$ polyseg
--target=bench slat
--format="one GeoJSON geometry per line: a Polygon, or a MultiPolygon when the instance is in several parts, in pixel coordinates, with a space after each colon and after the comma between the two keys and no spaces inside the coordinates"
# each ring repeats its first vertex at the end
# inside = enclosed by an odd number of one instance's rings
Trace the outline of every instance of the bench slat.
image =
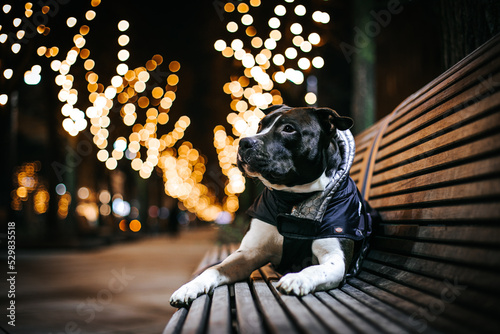
{"type": "Polygon", "coordinates": [[[181,332],[182,328],[183,325],[188,313],[188,309],[184,308],[179,308],[174,314],[168,323],[163,332],[163,334],[176,334],[181,332]]]}
{"type": "Polygon", "coordinates": [[[475,200],[481,200],[494,197],[500,197],[500,178],[493,179],[449,186],[414,192],[391,196],[390,202],[387,202],[384,198],[371,200],[369,203],[380,210],[395,208],[413,207],[418,206],[418,207],[436,205],[443,203],[458,202],[469,202],[475,200]]]}
{"type": "Polygon", "coordinates": [[[446,261],[450,261],[478,266],[482,266],[496,268],[500,265],[500,251],[498,250],[481,248],[461,245],[459,246],[426,242],[413,241],[405,239],[390,238],[377,236],[373,240],[375,248],[399,253],[408,254],[439,259],[446,261]]]}
{"type": "Polygon", "coordinates": [[[400,120],[400,124],[392,123],[385,134],[380,147],[383,151],[387,146],[404,138],[406,139],[405,130],[407,130],[406,135],[411,134],[415,131],[419,131],[423,124],[444,116],[458,108],[464,108],[471,104],[477,103],[485,96],[494,92],[498,81],[499,74],[491,74],[496,72],[500,66],[500,60],[494,60],[495,70],[487,68],[478,70],[473,77],[463,78],[455,86],[451,87],[440,93],[438,97],[430,99],[418,107],[406,113],[400,120]],[[484,77],[488,79],[488,85],[481,81],[484,77]]]}
{"type": "Polygon", "coordinates": [[[453,242],[467,244],[496,245],[494,246],[500,245],[500,227],[476,226],[430,226],[408,225],[402,224],[398,225],[380,224],[378,230],[378,235],[390,237],[397,237],[428,241],[434,241],[453,242]]]}
{"type": "MultiPolygon", "coordinates": [[[[494,93],[481,99],[477,98],[476,92],[477,86],[442,104],[437,107],[422,115],[413,122],[393,133],[394,140],[387,137],[383,139],[390,143],[380,150],[377,158],[381,160],[388,156],[394,155],[394,153],[415,145],[436,133],[441,133],[459,126],[491,109],[498,106],[499,92],[494,93]],[[456,111],[457,106],[461,106],[463,109],[456,111]]],[[[500,73],[494,79],[500,81],[500,73]]]]}
{"type": "Polygon", "coordinates": [[[489,294],[476,291],[463,280],[458,281],[457,277],[451,280],[445,279],[440,279],[432,278],[410,272],[406,269],[403,270],[384,264],[375,263],[371,261],[367,261],[364,267],[365,269],[391,279],[392,280],[429,293],[439,297],[443,296],[449,300],[480,313],[478,313],[483,322],[489,320],[487,315],[497,317],[499,315],[498,301],[489,294]]]}
{"type": "MultiPolygon", "coordinates": [[[[387,292],[391,295],[390,299],[397,297],[409,301],[400,309],[409,314],[408,320],[417,323],[422,321],[431,322],[433,327],[447,332],[466,333],[470,333],[473,328],[457,322],[457,319],[450,319],[444,315],[451,313],[449,309],[456,310],[457,308],[453,303],[447,303],[443,311],[442,308],[443,303],[441,300],[405,286],[365,271],[361,271],[359,278],[367,283],[387,292]],[[434,310],[432,305],[440,306],[440,309],[434,310]]],[[[378,298],[386,298],[389,296],[378,294],[378,298]]],[[[461,319],[467,321],[467,317],[461,319]]]]}
{"type": "Polygon", "coordinates": [[[377,312],[375,312],[364,304],[358,301],[358,300],[339,289],[335,289],[328,292],[330,294],[339,301],[345,305],[360,316],[366,319],[375,326],[379,328],[383,332],[397,334],[405,333],[409,333],[409,331],[401,326],[392,322],[387,318],[383,316],[377,312]]]}
{"type": "Polygon", "coordinates": [[[480,139],[466,145],[457,147],[447,151],[418,160],[410,161],[406,164],[392,169],[390,173],[380,173],[373,176],[373,180],[372,191],[379,184],[385,184],[413,177],[418,172],[419,175],[439,169],[444,169],[459,164],[464,164],[475,160],[483,159],[487,156],[497,156],[497,153],[500,148],[500,134],[485,138],[480,139]]]}
{"type": "Polygon", "coordinates": [[[353,334],[357,332],[353,328],[349,327],[345,321],[339,315],[332,311],[315,296],[315,294],[309,294],[302,297],[302,300],[307,307],[317,316],[324,326],[326,326],[331,333],[346,334],[353,334]]]}
{"type": "Polygon", "coordinates": [[[403,209],[395,211],[381,211],[380,214],[385,221],[426,221],[430,223],[438,223],[442,221],[470,221],[475,219],[478,220],[489,220],[494,222],[498,222],[500,218],[500,207],[498,203],[476,204],[469,204],[454,205],[448,206],[411,209],[403,209]]]}
{"type": "MultiPolygon", "coordinates": [[[[466,125],[458,127],[450,125],[453,130],[436,137],[434,133],[430,134],[428,140],[423,142],[417,146],[411,148],[411,150],[403,148],[401,153],[382,161],[378,161],[374,173],[376,174],[403,165],[408,161],[412,161],[419,158],[423,155],[424,157],[435,154],[434,152],[446,152],[450,146],[452,148],[459,146],[466,146],[470,140],[488,131],[492,131],[499,128],[500,124],[500,112],[496,112],[492,114],[466,125]]],[[[401,143],[395,146],[402,146],[401,143]]]]}
{"type": "Polygon", "coordinates": [[[212,302],[210,308],[211,310],[209,315],[208,326],[208,334],[231,334],[231,309],[229,291],[229,287],[226,285],[223,286],[217,287],[214,291],[212,298],[212,302]]]}
{"type": "Polygon", "coordinates": [[[301,302],[299,298],[295,296],[283,294],[276,289],[277,282],[272,282],[272,291],[275,296],[281,301],[283,306],[296,322],[301,331],[308,333],[328,333],[328,329],[321,324],[313,313],[303,304],[301,302]]]}
{"type": "Polygon", "coordinates": [[[380,329],[374,326],[363,318],[361,318],[355,313],[347,307],[332,296],[326,292],[316,292],[315,296],[320,300],[333,312],[340,317],[358,332],[365,333],[383,333],[380,329]]]}
{"type": "Polygon", "coordinates": [[[243,334],[257,334],[264,333],[263,320],[258,311],[254,302],[254,300],[247,282],[239,282],[234,284],[235,295],[236,313],[238,328],[239,332],[243,334]]]}
{"type": "MultiPolygon", "coordinates": [[[[371,308],[377,312],[388,318],[392,321],[405,328],[411,332],[417,332],[418,327],[407,320],[408,316],[396,308],[378,299],[371,296],[349,284],[346,284],[340,289],[345,292],[345,293],[371,308]]],[[[431,329],[427,329],[424,333],[438,333],[431,329]]]]}
{"type": "Polygon", "coordinates": [[[183,325],[181,333],[184,334],[200,334],[204,332],[207,321],[210,305],[210,297],[205,294],[200,296],[192,302],[188,313],[183,325]]]}
{"type": "Polygon", "coordinates": [[[276,299],[265,281],[258,280],[253,282],[252,285],[256,300],[263,315],[268,328],[274,333],[298,333],[298,331],[276,299]]]}
{"type": "Polygon", "coordinates": [[[376,187],[371,189],[371,198],[376,199],[380,197],[404,192],[417,191],[421,189],[425,189],[436,188],[443,185],[461,183],[479,179],[491,178],[498,174],[500,167],[500,157],[494,157],[476,161],[426,174],[424,178],[419,176],[393,182],[389,184],[376,187]]]}

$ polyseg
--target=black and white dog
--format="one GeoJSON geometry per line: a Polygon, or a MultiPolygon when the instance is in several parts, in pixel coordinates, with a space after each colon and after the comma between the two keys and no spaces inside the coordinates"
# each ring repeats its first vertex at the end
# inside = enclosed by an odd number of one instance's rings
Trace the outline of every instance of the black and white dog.
{"type": "Polygon", "coordinates": [[[219,264],[211,267],[191,281],[181,287],[171,296],[170,303],[177,307],[187,305],[200,295],[209,292],[221,285],[247,279],[254,270],[270,262],[283,275],[277,286],[285,294],[304,295],[315,291],[335,288],[343,283],[347,274],[356,272],[367,247],[366,239],[371,232],[371,218],[365,203],[348,173],[354,157],[354,141],[349,129],[354,124],[351,118],[339,116],[334,110],[326,108],[292,108],[281,104],[264,110],[267,115],[261,121],[257,134],[240,140],[238,155],[238,166],[247,176],[259,179],[267,187],[246,213],[253,218],[238,250],[219,264]]]}

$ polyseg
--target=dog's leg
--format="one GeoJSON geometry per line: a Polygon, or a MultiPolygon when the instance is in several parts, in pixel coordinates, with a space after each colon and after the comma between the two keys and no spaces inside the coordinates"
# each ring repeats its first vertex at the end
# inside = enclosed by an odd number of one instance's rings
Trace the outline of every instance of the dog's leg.
{"type": "Polygon", "coordinates": [[[313,254],[317,259],[319,264],[308,267],[297,273],[291,273],[282,277],[278,283],[277,287],[282,291],[288,294],[292,294],[300,296],[305,295],[311,292],[321,290],[328,290],[338,287],[343,280],[346,272],[346,263],[351,262],[353,242],[347,239],[346,247],[351,249],[343,250],[339,238],[315,239],[312,244],[312,250],[313,254]],[[346,254],[349,258],[345,258],[346,254]]]}
{"type": "Polygon", "coordinates": [[[249,230],[244,237],[238,250],[226,258],[223,262],[208,269],[191,281],[185,284],[172,294],[170,301],[171,305],[177,307],[189,305],[195,298],[204,293],[208,293],[218,286],[246,279],[254,270],[270,262],[277,264],[280,262],[281,258],[283,238],[278,232],[276,227],[256,219],[253,219],[249,230]]]}

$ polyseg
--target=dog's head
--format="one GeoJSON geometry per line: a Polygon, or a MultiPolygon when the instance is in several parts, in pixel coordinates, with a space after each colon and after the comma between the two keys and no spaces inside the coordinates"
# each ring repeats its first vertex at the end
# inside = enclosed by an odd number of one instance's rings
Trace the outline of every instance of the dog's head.
{"type": "Polygon", "coordinates": [[[331,140],[337,130],[348,130],[353,124],[352,119],[338,115],[334,110],[327,108],[293,108],[283,105],[277,105],[264,110],[266,116],[261,120],[257,134],[240,140],[238,155],[238,166],[247,176],[259,178],[266,186],[276,189],[293,191],[301,186],[313,183],[324,175],[325,169],[333,164],[339,163],[338,147],[331,140]]]}

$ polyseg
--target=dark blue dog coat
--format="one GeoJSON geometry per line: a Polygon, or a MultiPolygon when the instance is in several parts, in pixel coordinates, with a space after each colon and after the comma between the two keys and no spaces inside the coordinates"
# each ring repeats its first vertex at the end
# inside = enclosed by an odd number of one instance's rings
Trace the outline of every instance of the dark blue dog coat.
{"type": "Polygon", "coordinates": [[[338,135],[334,138],[337,142],[343,163],[335,170],[331,172],[331,180],[324,191],[313,193],[295,193],[268,189],[266,188],[247,211],[250,216],[268,223],[277,227],[280,234],[284,236],[283,255],[281,262],[276,270],[281,273],[296,272],[312,264],[312,241],[316,239],[336,237],[341,238],[348,238],[355,241],[354,257],[348,270],[348,276],[356,275],[368,248],[367,240],[371,233],[372,223],[371,210],[360,194],[354,182],[348,175],[354,154],[354,141],[349,131],[337,131],[338,135]]]}

